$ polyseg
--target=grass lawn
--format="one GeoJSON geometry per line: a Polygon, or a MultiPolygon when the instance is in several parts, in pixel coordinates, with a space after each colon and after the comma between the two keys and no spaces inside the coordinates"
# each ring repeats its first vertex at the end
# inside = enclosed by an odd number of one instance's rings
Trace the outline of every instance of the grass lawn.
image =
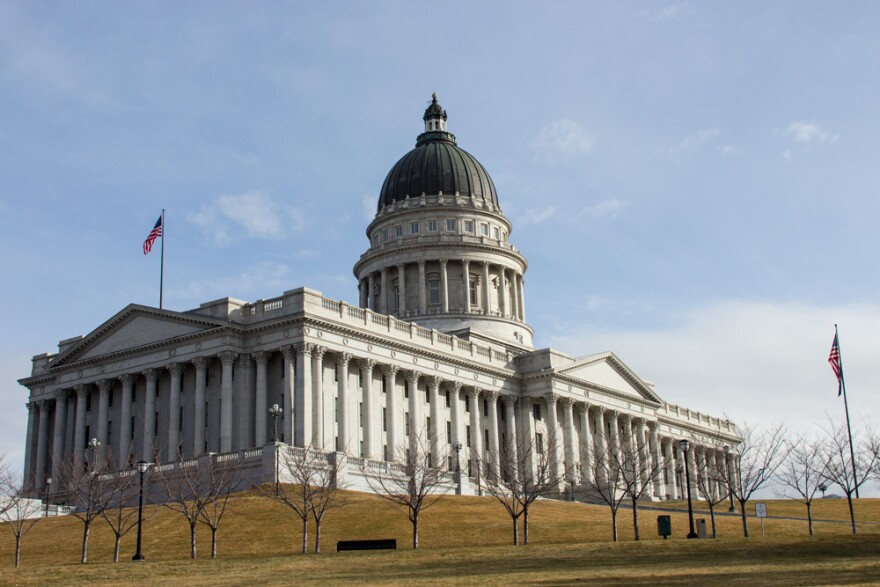
{"type": "MultiPolygon", "coordinates": [[[[188,528],[180,514],[152,507],[144,528],[145,563],[132,563],[135,532],[123,539],[122,563],[112,564],[112,536],[104,522],[96,520],[90,543],[90,564],[78,564],[82,524],[72,516],[41,521],[23,540],[21,570],[13,569],[13,538],[10,529],[0,526],[0,583],[22,585],[115,585],[148,582],[153,585],[284,584],[569,584],[591,581],[604,585],[755,585],[880,585],[880,524],[862,524],[856,537],[850,534],[845,500],[825,500],[814,509],[816,518],[837,519],[844,523],[816,523],[816,537],[807,537],[805,522],[771,518],[765,522],[766,538],[761,540],[759,521],[751,517],[752,539],[743,539],[739,517],[719,517],[719,540],[686,540],[687,512],[672,511],[674,536],[666,542],[656,536],[656,511],[641,511],[642,542],[632,541],[632,512],[621,509],[619,519],[621,543],[610,543],[610,513],[606,506],[546,501],[536,503],[531,516],[531,545],[511,547],[511,521],[493,498],[447,497],[423,513],[419,551],[410,550],[410,528],[405,515],[374,496],[347,492],[348,507],[330,512],[322,528],[324,554],[297,555],[301,539],[298,521],[281,505],[247,493],[234,497],[219,533],[219,559],[210,561],[210,534],[203,525],[199,528],[199,560],[189,560],[188,528]],[[397,537],[399,551],[335,553],[336,540],[397,537]]],[[[880,521],[880,499],[861,499],[856,509],[860,521],[880,521]]],[[[796,503],[768,500],[769,515],[803,516],[803,507],[796,503]]]]}

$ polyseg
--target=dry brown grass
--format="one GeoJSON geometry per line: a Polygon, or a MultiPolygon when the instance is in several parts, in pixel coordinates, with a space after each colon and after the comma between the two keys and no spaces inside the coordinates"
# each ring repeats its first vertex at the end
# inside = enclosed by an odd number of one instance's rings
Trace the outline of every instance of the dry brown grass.
{"type": "MultiPolygon", "coordinates": [[[[808,539],[805,522],[776,519],[766,520],[766,540],[761,540],[759,522],[751,517],[752,539],[743,540],[739,517],[719,516],[719,541],[686,541],[687,512],[672,512],[675,536],[665,542],[656,536],[656,511],[641,511],[642,543],[632,542],[631,511],[620,510],[620,544],[610,544],[610,515],[607,507],[550,501],[537,502],[532,512],[531,546],[512,548],[510,519],[492,498],[448,497],[423,514],[420,551],[409,550],[410,528],[405,516],[371,494],[347,493],[348,507],[329,513],[323,529],[323,555],[294,555],[301,541],[298,524],[285,507],[248,493],[235,497],[219,534],[219,560],[188,559],[188,529],[180,515],[163,509],[153,510],[144,527],[145,565],[128,562],[134,550],[134,532],[123,541],[123,562],[112,564],[112,536],[104,524],[96,524],[90,544],[90,565],[78,565],[81,524],[71,517],[42,521],[24,538],[21,571],[12,570],[13,544],[10,530],[0,527],[0,582],[9,585],[139,583],[204,585],[227,584],[286,584],[295,576],[297,583],[347,584],[528,583],[566,584],[588,579],[611,585],[670,584],[704,584],[723,579],[724,584],[754,583],[788,585],[880,583],[880,524],[863,524],[857,537],[849,535],[845,500],[825,500],[816,506],[816,517],[839,519],[842,523],[816,523],[816,537],[808,539]],[[337,539],[396,537],[401,550],[394,552],[335,554],[337,539]]],[[[862,499],[857,514],[864,520],[880,520],[880,499],[862,499]]],[[[770,515],[802,515],[802,506],[792,502],[768,501],[770,515]]],[[[209,533],[200,527],[199,556],[209,554],[209,533]]]]}

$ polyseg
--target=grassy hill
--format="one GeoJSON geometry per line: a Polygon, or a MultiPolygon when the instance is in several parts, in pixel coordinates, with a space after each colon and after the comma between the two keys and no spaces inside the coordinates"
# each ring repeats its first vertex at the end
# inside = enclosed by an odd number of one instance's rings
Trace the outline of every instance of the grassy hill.
{"type": "MultiPolygon", "coordinates": [[[[72,517],[43,520],[24,538],[21,570],[13,570],[13,537],[8,528],[0,527],[0,583],[22,585],[151,583],[201,585],[319,583],[323,584],[478,583],[566,583],[588,578],[607,584],[701,584],[723,579],[728,584],[751,581],[760,574],[762,584],[807,585],[827,576],[833,584],[880,583],[880,499],[863,499],[856,505],[861,535],[850,536],[846,500],[821,500],[814,506],[814,517],[841,522],[816,522],[816,536],[809,539],[804,521],[771,518],[765,522],[766,538],[762,541],[759,520],[750,518],[751,540],[742,539],[740,517],[722,516],[718,519],[719,540],[687,541],[687,512],[672,511],[674,537],[665,542],[656,535],[656,510],[640,510],[643,542],[632,542],[632,512],[621,509],[619,519],[621,543],[611,544],[610,511],[604,506],[550,501],[536,502],[531,515],[531,545],[511,547],[511,521],[492,497],[447,497],[423,513],[419,551],[410,550],[410,527],[405,515],[375,496],[346,492],[347,507],[330,512],[322,528],[322,555],[297,555],[302,540],[299,521],[285,507],[247,492],[233,497],[219,533],[219,559],[210,561],[210,534],[206,526],[199,527],[199,561],[190,561],[188,527],[181,515],[162,508],[148,507],[143,546],[147,563],[131,564],[135,538],[134,530],[123,541],[122,563],[112,564],[113,537],[103,520],[96,521],[91,535],[88,566],[78,564],[82,524],[72,517]],[[400,551],[392,552],[334,553],[336,540],[396,537],[400,551]]],[[[803,505],[770,499],[767,512],[772,516],[804,516],[803,505]]],[[[672,501],[663,507],[683,506],[672,501]]]]}

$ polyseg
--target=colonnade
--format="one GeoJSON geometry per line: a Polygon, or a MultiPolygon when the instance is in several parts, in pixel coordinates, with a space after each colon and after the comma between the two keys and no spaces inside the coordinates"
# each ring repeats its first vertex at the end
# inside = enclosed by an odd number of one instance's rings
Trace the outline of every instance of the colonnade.
{"type": "Polygon", "coordinates": [[[487,261],[453,260],[443,258],[432,262],[423,260],[413,263],[401,263],[372,272],[359,281],[360,306],[384,314],[395,314],[399,316],[422,315],[433,313],[475,313],[502,316],[525,322],[523,275],[514,269],[487,261]],[[434,304],[430,298],[428,269],[437,274],[436,286],[439,290],[439,298],[434,304]],[[471,284],[479,286],[479,293],[475,304],[471,298],[471,284]],[[396,280],[397,308],[391,284],[396,280]],[[451,280],[457,286],[451,295],[450,290],[451,280]],[[408,293],[418,290],[417,297],[408,293]],[[458,274],[450,280],[450,272],[458,274]],[[409,268],[417,266],[417,271],[409,268]]]}

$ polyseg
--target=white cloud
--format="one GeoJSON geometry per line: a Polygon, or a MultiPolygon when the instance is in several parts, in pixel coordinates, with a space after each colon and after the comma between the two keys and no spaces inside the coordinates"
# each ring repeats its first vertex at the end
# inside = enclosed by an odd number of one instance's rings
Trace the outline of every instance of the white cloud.
{"type": "Polygon", "coordinates": [[[279,204],[270,196],[260,191],[255,190],[236,195],[222,195],[217,197],[210,203],[203,205],[197,212],[189,214],[187,219],[196,225],[217,244],[224,244],[237,240],[242,236],[270,240],[280,240],[303,228],[305,220],[301,211],[296,208],[279,204]]]}
{"type": "Polygon", "coordinates": [[[875,360],[880,353],[880,305],[853,305],[828,308],[798,303],[743,302],[729,300],[692,309],[676,319],[674,327],[653,329],[604,329],[566,325],[578,334],[550,337],[551,346],[578,355],[612,350],[641,376],[657,383],[656,390],[666,401],[739,421],[762,424],[784,421],[800,429],[825,422],[827,413],[837,422],[843,422],[843,403],[837,396],[837,383],[827,361],[836,321],[840,323],[842,350],[853,422],[880,425],[880,401],[876,382],[880,380],[880,364],[875,360]]]}
{"type": "Polygon", "coordinates": [[[692,134],[685,137],[670,149],[671,153],[675,155],[681,154],[685,151],[696,148],[709,142],[720,133],[718,129],[712,128],[702,129],[692,134]]]}
{"type": "Polygon", "coordinates": [[[799,120],[789,124],[783,134],[791,139],[796,143],[804,145],[811,144],[821,144],[827,142],[836,140],[837,136],[824,131],[817,123],[799,120]]]}
{"type": "Polygon", "coordinates": [[[299,286],[292,282],[291,269],[288,265],[270,262],[262,262],[257,264],[236,276],[226,277],[211,280],[199,281],[192,281],[178,289],[173,289],[170,293],[174,299],[203,301],[225,297],[233,297],[250,301],[249,296],[257,292],[263,295],[275,296],[284,290],[299,286]]]}
{"type": "Polygon", "coordinates": [[[596,218],[616,218],[625,208],[629,206],[628,202],[620,200],[616,198],[611,198],[583,208],[578,215],[581,218],[585,217],[596,218]]]}
{"type": "Polygon", "coordinates": [[[531,145],[541,155],[551,161],[587,156],[591,154],[596,141],[594,137],[590,135],[582,124],[567,118],[554,121],[542,128],[531,145]]]}
{"type": "Polygon", "coordinates": [[[735,145],[729,144],[721,146],[720,151],[722,155],[732,155],[736,153],[737,149],[735,145]]]}
{"type": "Polygon", "coordinates": [[[529,208],[517,219],[516,225],[520,228],[530,225],[538,224],[546,221],[554,216],[558,208],[555,206],[551,206],[541,209],[529,208]]]}

